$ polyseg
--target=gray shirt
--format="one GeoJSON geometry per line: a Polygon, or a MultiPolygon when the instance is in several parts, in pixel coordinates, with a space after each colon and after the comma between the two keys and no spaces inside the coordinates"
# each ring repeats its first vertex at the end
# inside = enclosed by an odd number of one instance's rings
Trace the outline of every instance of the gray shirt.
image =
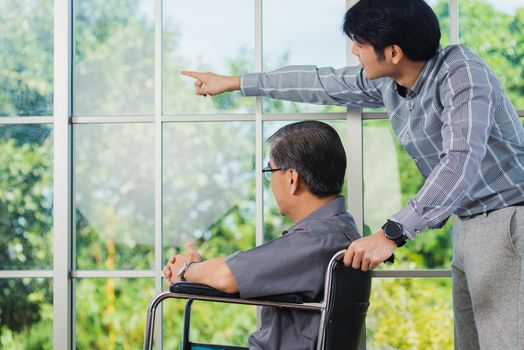
{"type": "Polygon", "coordinates": [[[245,96],[261,95],[279,99],[313,103],[352,106],[386,107],[393,129],[404,149],[413,159],[426,181],[415,197],[410,200],[408,205],[392,215],[391,219],[402,224],[408,237],[413,238],[428,227],[439,228],[452,213],[463,217],[512,205],[524,201],[524,131],[517,114],[504,91],[500,81],[483,61],[469,49],[460,45],[452,45],[438,51],[426,64],[410,91],[397,85],[393,79],[388,77],[372,80],[367,79],[361,66],[343,68],[336,70],[330,67],[320,68],[313,66],[291,66],[267,73],[248,74],[241,77],[241,91],[245,96]]]}
{"type": "MultiPolygon", "coordinates": [[[[360,237],[353,218],[345,209],[345,201],[343,197],[338,197],[315,211],[303,219],[277,239],[245,252],[237,252],[226,259],[227,265],[235,277],[242,298],[249,298],[290,293],[300,293],[308,300],[322,300],[325,272],[330,259],[337,251],[347,248],[350,242],[360,237]]],[[[271,307],[262,307],[261,318],[261,328],[249,337],[249,349],[280,350],[298,350],[315,349],[320,323],[320,313],[308,311],[288,310],[271,307]]]]}

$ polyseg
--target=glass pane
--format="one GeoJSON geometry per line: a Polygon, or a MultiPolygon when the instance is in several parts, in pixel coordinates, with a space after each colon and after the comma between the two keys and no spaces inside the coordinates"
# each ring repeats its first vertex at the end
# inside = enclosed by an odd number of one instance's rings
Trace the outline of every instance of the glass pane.
{"type": "Polygon", "coordinates": [[[451,288],[451,279],[422,279],[418,278],[410,279],[386,279],[374,278],[370,302],[370,308],[366,319],[367,333],[366,331],[367,349],[396,349],[400,350],[417,349],[453,350],[453,318],[451,288]]]}
{"type": "Polygon", "coordinates": [[[0,279],[0,349],[44,349],[49,350],[53,348],[53,304],[52,279],[34,278],[23,278],[19,279],[0,279]]]}
{"type": "Polygon", "coordinates": [[[255,142],[255,126],[253,122],[202,122],[198,123],[176,123],[164,124],[163,192],[164,190],[163,205],[164,258],[174,254],[188,241],[197,241],[196,246],[206,258],[228,255],[238,250],[251,249],[255,244],[255,176],[254,172],[255,142]]]}
{"type": "Polygon", "coordinates": [[[255,30],[254,1],[240,0],[225,0],[221,1],[207,0],[193,1],[174,0],[163,2],[163,60],[164,68],[163,85],[164,89],[163,100],[163,114],[241,113],[254,113],[254,98],[242,98],[239,92],[204,98],[194,94],[193,79],[180,76],[180,70],[209,71],[226,75],[238,75],[254,71],[254,50],[255,30]]]}
{"type": "Polygon", "coordinates": [[[104,270],[127,269],[147,269],[153,267],[154,242],[154,124],[78,124],[74,126],[75,138],[74,188],[77,260],[77,269],[100,269],[104,270]]]}
{"type": "Polygon", "coordinates": [[[150,115],[154,113],[154,1],[144,0],[83,0],[75,2],[75,53],[74,80],[75,84],[74,97],[74,115],[150,115]]]}
{"type": "MultiPolygon", "coordinates": [[[[390,216],[407,204],[409,199],[414,197],[423,184],[424,180],[413,161],[398,142],[388,120],[364,121],[363,136],[364,212],[364,234],[368,235],[378,231],[390,216]]],[[[429,230],[420,235],[416,240],[410,241],[401,249],[395,251],[396,261],[393,266],[380,265],[380,268],[449,268],[451,263],[451,242],[452,220],[451,218],[441,230],[429,230]]]]}
{"type": "MultiPolygon", "coordinates": [[[[263,236],[264,242],[280,237],[283,231],[293,226],[293,222],[280,214],[280,211],[271,190],[271,184],[264,180],[264,238],[263,236]]],[[[269,146],[266,140],[279,129],[288,124],[290,124],[297,121],[272,121],[263,123],[264,154],[263,167],[265,167],[269,160],[269,146]]],[[[343,145],[347,145],[347,132],[345,120],[338,120],[336,121],[324,121],[333,127],[338,133],[341,139],[343,145]]],[[[347,171],[342,191],[342,195],[347,199],[347,171]]]]}
{"type": "MultiPolygon", "coordinates": [[[[256,330],[256,308],[251,306],[195,301],[192,306],[190,334],[190,339],[192,342],[239,346],[248,347],[248,336],[256,330]]],[[[183,310],[185,301],[172,299],[164,304],[164,349],[178,349],[181,343],[182,338],[183,320],[183,310]]]]}
{"type": "MultiPolygon", "coordinates": [[[[263,0],[263,50],[264,54],[263,65],[264,71],[270,71],[288,65],[301,65],[310,64],[320,66],[344,67],[346,61],[346,39],[341,27],[345,11],[345,1],[335,0],[319,0],[306,2],[299,0],[263,0]]],[[[331,106],[319,106],[308,104],[282,102],[265,98],[264,103],[264,113],[328,112],[344,112],[346,108],[331,106]]]]}
{"type": "Polygon", "coordinates": [[[460,41],[482,57],[493,70],[497,76],[503,80],[503,85],[510,99],[517,108],[524,109],[524,67],[522,63],[524,59],[524,33],[522,29],[524,25],[524,5],[523,1],[505,0],[460,0],[460,16],[459,20],[460,26],[460,41]]]}
{"type": "Polygon", "coordinates": [[[0,269],[12,270],[33,269],[52,269],[52,252],[53,244],[52,239],[53,219],[52,215],[53,195],[52,163],[53,157],[53,142],[52,129],[46,125],[35,125],[26,124],[22,125],[0,125],[0,269]]]}
{"type": "Polygon", "coordinates": [[[0,116],[38,116],[42,115],[51,116],[53,111],[53,0],[5,0],[0,2],[0,60],[1,64],[0,75],[0,116]]]}
{"type": "Polygon", "coordinates": [[[146,318],[147,306],[154,296],[154,280],[152,279],[96,278],[98,279],[78,279],[75,284],[75,314],[76,326],[74,331],[76,339],[76,349],[142,349],[146,318]]]}

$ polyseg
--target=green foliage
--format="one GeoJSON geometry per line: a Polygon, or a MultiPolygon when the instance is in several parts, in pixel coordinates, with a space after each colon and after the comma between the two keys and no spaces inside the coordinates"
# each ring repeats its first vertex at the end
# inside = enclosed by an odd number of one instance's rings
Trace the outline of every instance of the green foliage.
{"type": "Polygon", "coordinates": [[[49,279],[34,279],[25,278],[21,279],[0,279],[0,348],[4,349],[23,350],[51,350],[53,346],[52,336],[53,332],[52,287],[49,279]]]}
{"type": "MultiPolygon", "coordinates": [[[[11,270],[20,270],[49,269],[52,265],[52,239],[51,232],[52,224],[51,159],[52,141],[48,138],[49,130],[46,126],[25,125],[23,128],[18,126],[0,126],[0,190],[0,242],[0,269],[11,270]]],[[[49,328],[49,319],[45,315],[46,304],[51,300],[52,292],[49,287],[49,279],[42,282],[31,279],[0,279],[0,348],[3,343],[10,344],[19,338],[10,333],[25,333],[32,326],[39,328],[49,328]]],[[[40,337],[44,345],[48,341],[44,337],[40,337]]],[[[33,348],[24,345],[23,349],[33,348]]]]}
{"type": "Polygon", "coordinates": [[[109,279],[81,279],[76,282],[75,293],[76,312],[75,316],[77,329],[76,333],[76,349],[141,349],[143,345],[143,337],[145,326],[145,313],[149,302],[154,296],[153,280],[149,279],[134,279],[113,278],[109,279]]]}
{"type": "Polygon", "coordinates": [[[504,88],[513,104],[518,108],[524,107],[524,69],[522,64],[523,60],[524,38],[522,31],[524,23],[524,5],[519,8],[513,16],[496,10],[492,4],[482,0],[460,1],[460,39],[462,43],[469,47],[483,58],[493,70],[497,76],[502,79],[504,88]]]}
{"type": "Polygon", "coordinates": [[[0,61],[2,65],[0,72],[0,116],[52,115],[53,103],[53,20],[53,0],[34,1],[30,0],[9,0],[0,2],[0,61]]]}
{"type": "MultiPolygon", "coordinates": [[[[252,306],[243,306],[239,305],[202,302],[197,301],[192,306],[191,329],[190,337],[192,341],[196,342],[220,344],[226,344],[240,346],[247,346],[247,339],[249,334],[255,331],[256,327],[256,308],[252,306]]],[[[181,337],[184,302],[176,300],[164,303],[164,348],[169,349],[177,349],[181,341],[181,337]]]]}
{"type": "Polygon", "coordinates": [[[441,33],[441,46],[447,46],[450,41],[450,29],[449,6],[449,2],[445,1],[439,1],[433,8],[434,11],[439,21],[441,33]]]}
{"type": "Polygon", "coordinates": [[[449,350],[453,349],[453,319],[451,299],[449,293],[451,286],[451,279],[439,280],[405,279],[386,280],[374,279],[371,300],[371,304],[367,319],[367,348],[375,350],[406,349],[415,350],[422,349],[449,350]]]}
{"type": "Polygon", "coordinates": [[[521,7],[517,12],[509,24],[510,38],[509,47],[502,53],[509,62],[514,70],[515,75],[512,75],[505,72],[503,76],[510,96],[510,98],[517,108],[524,108],[524,7],[521,7]]]}
{"type": "Polygon", "coordinates": [[[247,250],[254,247],[255,237],[254,226],[255,228],[254,218],[251,211],[247,212],[243,211],[239,206],[235,206],[225,213],[224,217],[219,220],[210,227],[205,236],[199,239],[199,251],[203,256],[208,257],[227,256],[239,250],[247,250]]]}
{"type": "Polygon", "coordinates": [[[42,144],[25,144],[17,146],[15,140],[11,139],[0,144],[0,185],[4,190],[0,192],[0,265],[6,269],[24,269],[47,268],[51,266],[52,256],[48,253],[52,244],[49,233],[52,224],[51,215],[51,174],[49,166],[51,146],[49,142],[42,144]],[[31,251],[36,248],[36,252],[31,251]]]}

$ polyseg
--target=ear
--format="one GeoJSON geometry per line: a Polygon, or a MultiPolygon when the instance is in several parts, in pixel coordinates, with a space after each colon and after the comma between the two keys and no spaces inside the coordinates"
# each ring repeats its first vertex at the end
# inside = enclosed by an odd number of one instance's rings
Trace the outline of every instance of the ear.
{"type": "Polygon", "coordinates": [[[289,174],[287,179],[288,183],[288,188],[290,195],[294,195],[298,192],[299,188],[299,182],[300,176],[296,170],[292,169],[287,173],[289,174]]]}
{"type": "Polygon", "coordinates": [[[386,49],[387,52],[391,61],[391,63],[396,64],[397,64],[402,60],[403,56],[403,52],[399,45],[392,45],[387,48],[386,49]]]}

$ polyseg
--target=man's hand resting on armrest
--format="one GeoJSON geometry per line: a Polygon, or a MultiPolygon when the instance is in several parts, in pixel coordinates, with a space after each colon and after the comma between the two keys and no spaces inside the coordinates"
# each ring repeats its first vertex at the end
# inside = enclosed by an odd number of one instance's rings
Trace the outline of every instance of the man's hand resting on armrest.
{"type": "Polygon", "coordinates": [[[193,262],[184,274],[185,281],[205,284],[221,291],[228,293],[237,293],[239,290],[235,279],[227,265],[224,258],[216,258],[204,261],[192,245],[187,245],[188,252],[171,257],[163,270],[166,281],[169,286],[181,280],[176,276],[185,262],[188,261],[193,262]]]}
{"type": "Polygon", "coordinates": [[[168,286],[180,280],[177,277],[178,272],[184,263],[187,261],[196,263],[197,262],[201,262],[204,260],[200,255],[194,248],[191,244],[187,244],[186,247],[188,251],[184,254],[180,254],[170,257],[166,265],[163,270],[164,276],[166,279],[168,286]]]}

